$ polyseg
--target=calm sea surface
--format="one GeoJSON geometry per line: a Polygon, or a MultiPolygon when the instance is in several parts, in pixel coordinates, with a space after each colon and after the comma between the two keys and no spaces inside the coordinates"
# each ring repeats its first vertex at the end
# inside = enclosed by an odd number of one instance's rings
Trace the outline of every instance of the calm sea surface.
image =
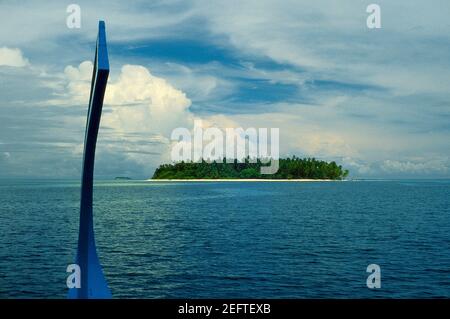
{"type": "MultiPolygon", "coordinates": [[[[293,183],[220,182],[200,183],[154,183],[131,181],[97,181],[94,191],[94,212],[97,246],[103,268],[114,297],[123,298],[373,298],[413,298],[450,297],[450,181],[427,180],[423,181],[372,181],[293,183]],[[367,289],[368,264],[378,264],[381,268],[381,289],[367,289]]],[[[74,261],[77,244],[80,184],[76,181],[17,181],[0,180],[0,298],[66,298],[66,266],[74,261]]]]}

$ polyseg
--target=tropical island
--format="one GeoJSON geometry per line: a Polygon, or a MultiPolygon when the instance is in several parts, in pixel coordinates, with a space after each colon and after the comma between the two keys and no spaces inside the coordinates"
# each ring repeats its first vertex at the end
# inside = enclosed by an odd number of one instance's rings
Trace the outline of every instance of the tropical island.
{"type": "Polygon", "coordinates": [[[119,176],[114,178],[116,179],[114,180],[131,180],[131,178],[126,176],[119,176]]]}
{"type": "Polygon", "coordinates": [[[344,179],[348,176],[349,171],[336,164],[334,161],[328,162],[311,158],[299,158],[295,156],[291,158],[279,159],[279,170],[274,174],[269,175],[260,173],[262,166],[268,166],[258,159],[256,162],[251,162],[248,157],[243,163],[235,160],[231,163],[227,163],[224,158],[223,162],[210,162],[203,160],[199,162],[182,162],[171,164],[165,164],[161,165],[156,169],[152,178],[154,180],[162,179],[166,180],[179,179],[186,180],[197,179],[266,179],[288,180],[295,179],[334,180],[340,180],[344,179]]]}

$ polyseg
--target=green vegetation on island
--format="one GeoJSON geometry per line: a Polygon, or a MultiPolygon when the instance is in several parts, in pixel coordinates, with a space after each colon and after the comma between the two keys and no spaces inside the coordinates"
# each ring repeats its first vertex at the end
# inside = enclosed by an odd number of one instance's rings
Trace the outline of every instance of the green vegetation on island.
{"type": "Polygon", "coordinates": [[[231,163],[226,163],[225,158],[222,163],[218,162],[208,162],[203,160],[197,163],[189,162],[181,162],[173,164],[164,164],[156,169],[152,179],[320,179],[341,180],[346,178],[349,172],[333,161],[329,162],[318,160],[314,158],[306,158],[302,159],[295,156],[291,158],[279,159],[279,170],[274,174],[261,174],[260,166],[266,166],[269,164],[263,164],[259,159],[256,163],[251,163],[248,157],[242,164],[236,160],[231,163]]]}

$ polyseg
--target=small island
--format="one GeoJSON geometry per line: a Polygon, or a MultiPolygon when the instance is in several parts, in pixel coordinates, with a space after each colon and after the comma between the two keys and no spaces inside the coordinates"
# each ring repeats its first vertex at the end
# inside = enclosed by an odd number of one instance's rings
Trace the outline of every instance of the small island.
{"type": "Polygon", "coordinates": [[[119,176],[114,178],[116,179],[114,180],[131,180],[131,178],[126,176],[119,176]]]}
{"type": "Polygon", "coordinates": [[[328,162],[311,158],[299,158],[295,156],[291,158],[279,159],[279,169],[276,174],[267,175],[260,173],[260,168],[267,165],[258,160],[253,163],[247,158],[244,163],[235,160],[231,163],[224,162],[208,162],[204,160],[200,162],[181,162],[173,164],[163,164],[156,169],[152,179],[155,180],[161,179],[166,180],[200,180],[223,179],[260,179],[287,180],[300,179],[323,180],[343,180],[348,176],[349,171],[344,169],[334,161],[328,162]]]}

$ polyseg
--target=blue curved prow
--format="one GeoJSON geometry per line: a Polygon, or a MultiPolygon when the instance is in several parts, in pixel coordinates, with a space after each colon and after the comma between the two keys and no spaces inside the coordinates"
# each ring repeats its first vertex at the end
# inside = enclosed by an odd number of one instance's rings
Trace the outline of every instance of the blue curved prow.
{"type": "Polygon", "coordinates": [[[104,96],[109,73],[109,63],[106,42],[105,23],[100,20],[96,49],[94,67],[91,88],[89,105],[85,135],[83,168],[81,189],[80,220],[78,246],[77,254],[75,263],[80,267],[81,274],[81,288],[69,288],[68,298],[79,298],[83,299],[92,298],[111,298],[112,296],[103,273],[97,254],[94,235],[92,201],[93,203],[93,182],[95,151],[99,126],[101,117],[104,96]]]}

